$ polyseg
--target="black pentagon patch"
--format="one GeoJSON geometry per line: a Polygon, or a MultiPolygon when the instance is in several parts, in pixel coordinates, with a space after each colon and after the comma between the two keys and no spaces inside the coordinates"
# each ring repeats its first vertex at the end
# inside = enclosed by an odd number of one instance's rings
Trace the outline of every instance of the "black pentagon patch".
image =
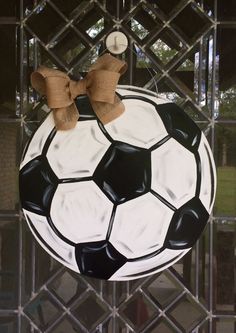
{"type": "Polygon", "coordinates": [[[151,184],[151,153],[147,150],[136,147],[120,142],[114,142],[109,148],[97,167],[93,176],[96,183],[101,189],[114,203],[118,204],[137,197],[149,191],[151,184]]]}
{"type": "Polygon", "coordinates": [[[93,109],[89,99],[87,95],[79,95],[75,100],[75,104],[78,110],[79,114],[79,121],[89,120],[96,119],[96,116],[93,109]]]}
{"type": "Polygon", "coordinates": [[[20,170],[19,179],[19,188],[22,207],[32,212],[42,215],[47,215],[49,212],[52,199],[56,189],[58,180],[56,176],[53,172],[46,158],[41,156],[39,156],[32,160],[28,163],[20,170]]]}
{"type": "Polygon", "coordinates": [[[157,111],[163,122],[165,126],[168,133],[175,139],[185,147],[191,151],[196,152],[199,146],[200,141],[201,137],[201,131],[191,118],[177,105],[173,103],[167,103],[156,106],[157,111]]]}
{"type": "Polygon", "coordinates": [[[166,237],[164,246],[170,249],[174,249],[178,250],[183,249],[187,249],[193,246],[200,236],[204,229],[208,221],[209,215],[199,198],[195,197],[178,209],[175,212],[171,220],[169,228],[166,237]]]}
{"type": "Polygon", "coordinates": [[[75,255],[78,267],[81,273],[88,276],[103,279],[108,279],[121,267],[126,263],[127,259],[114,248],[108,241],[104,240],[105,241],[90,242],[77,244],[75,247],[75,255]]]}

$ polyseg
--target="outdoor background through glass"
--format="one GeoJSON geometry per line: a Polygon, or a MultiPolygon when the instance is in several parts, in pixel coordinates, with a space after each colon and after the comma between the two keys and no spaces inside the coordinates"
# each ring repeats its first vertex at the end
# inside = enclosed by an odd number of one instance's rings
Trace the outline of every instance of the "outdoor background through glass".
{"type": "Polygon", "coordinates": [[[235,254],[236,248],[236,68],[235,64],[236,46],[236,3],[232,0],[206,0],[202,1],[186,0],[164,0],[148,1],[126,0],[108,1],[50,0],[44,1],[28,0],[1,1],[0,12],[0,179],[0,333],[30,333],[43,332],[58,333],[89,332],[112,333],[142,332],[155,333],[187,332],[204,333],[236,333],[236,300],[234,287],[236,279],[235,254]],[[125,33],[129,41],[129,49],[120,56],[128,62],[129,68],[120,83],[135,85],[153,90],[157,87],[159,94],[180,105],[201,128],[209,140],[217,166],[218,186],[214,211],[202,237],[193,249],[179,262],[162,273],[129,282],[107,282],[85,278],[70,271],[51,258],[34,240],[21,213],[18,192],[18,170],[22,149],[48,110],[44,100],[39,98],[30,86],[30,73],[40,65],[55,66],[65,71],[75,79],[80,79],[86,72],[89,66],[105,50],[104,41],[108,33],[118,29],[125,33]]]}

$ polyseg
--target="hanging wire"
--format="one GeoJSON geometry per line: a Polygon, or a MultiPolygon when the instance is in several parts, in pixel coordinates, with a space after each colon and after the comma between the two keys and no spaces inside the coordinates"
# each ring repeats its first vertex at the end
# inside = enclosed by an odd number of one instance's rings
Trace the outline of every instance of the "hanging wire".
{"type": "MultiPolygon", "coordinates": [[[[154,84],[155,88],[155,92],[147,90],[146,88],[140,87],[136,87],[145,92],[149,91],[148,92],[153,94],[155,97],[159,97],[158,94],[158,89],[156,83],[155,77],[145,63],[144,64],[144,68],[147,70],[151,77],[151,80],[154,84]]],[[[118,45],[123,46],[127,46],[125,47],[129,50],[138,58],[138,52],[136,51],[128,45],[120,44],[118,44],[118,45]]],[[[127,85],[118,85],[118,89],[120,87],[128,89],[129,89],[133,86],[127,85]]],[[[111,53],[107,47],[98,55],[100,56],[107,52],[111,53]]],[[[110,46],[116,47],[117,43],[113,45],[110,46]]],[[[134,46],[134,47],[138,47],[135,43],[134,46]]],[[[143,51],[140,49],[143,54],[145,55],[143,51]]],[[[125,52],[125,51],[121,53],[121,54],[125,52]]]]}

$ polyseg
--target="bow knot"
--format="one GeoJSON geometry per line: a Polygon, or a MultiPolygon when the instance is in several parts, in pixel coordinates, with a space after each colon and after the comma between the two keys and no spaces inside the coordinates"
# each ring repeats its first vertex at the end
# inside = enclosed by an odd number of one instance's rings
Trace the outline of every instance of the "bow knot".
{"type": "Polygon", "coordinates": [[[67,74],[55,69],[45,67],[41,67],[31,75],[31,84],[40,94],[46,96],[48,105],[53,111],[54,118],[57,129],[64,130],[74,128],[79,117],[79,113],[74,102],[74,100],[77,96],[87,94],[90,100],[92,106],[96,114],[103,124],[110,122],[124,112],[124,106],[115,93],[116,86],[120,77],[120,75],[124,73],[127,67],[126,63],[115,58],[108,54],[105,54],[91,67],[86,77],[78,81],[71,80],[67,74]]]}

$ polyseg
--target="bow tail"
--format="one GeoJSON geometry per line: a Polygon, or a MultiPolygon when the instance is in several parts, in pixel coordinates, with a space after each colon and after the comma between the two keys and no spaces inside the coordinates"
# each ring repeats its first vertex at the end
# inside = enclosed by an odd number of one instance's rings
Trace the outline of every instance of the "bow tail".
{"type": "Polygon", "coordinates": [[[72,104],[66,107],[58,108],[54,108],[53,110],[53,114],[55,125],[57,130],[67,130],[71,129],[75,127],[77,122],[79,118],[79,114],[77,109],[74,103],[72,103],[72,104]]]}
{"type": "Polygon", "coordinates": [[[95,112],[100,121],[105,125],[110,122],[119,117],[125,110],[124,104],[122,103],[117,95],[115,95],[115,99],[113,104],[109,103],[96,101],[90,100],[90,101],[95,112]]]}

